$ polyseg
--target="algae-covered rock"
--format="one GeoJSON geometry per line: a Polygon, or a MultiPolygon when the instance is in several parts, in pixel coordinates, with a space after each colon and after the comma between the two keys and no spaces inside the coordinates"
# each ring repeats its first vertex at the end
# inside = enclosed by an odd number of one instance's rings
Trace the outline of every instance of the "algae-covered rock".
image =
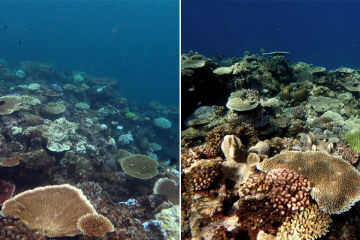
{"type": "Polygon", "coordinates": [[[342,107],[343,109],[344,104],[337,99],[335,98],[333,98],[321,96],[313,97],[315,96],[310,96],[309,98],[309,102],[313,109],[317,112],[325,112],[329,110],[333,110],[334,111],[338,110],[339,111],[342,107]]]}

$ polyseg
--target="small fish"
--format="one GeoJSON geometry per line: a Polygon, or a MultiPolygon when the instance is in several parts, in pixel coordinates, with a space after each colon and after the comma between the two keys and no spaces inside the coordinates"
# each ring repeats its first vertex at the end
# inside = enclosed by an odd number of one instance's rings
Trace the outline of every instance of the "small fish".
{"type": "Polygon", "coordinates": [[[0,25],[1,29],[6,30],[7,28],[7,26],[3,24],[0,25]]]}

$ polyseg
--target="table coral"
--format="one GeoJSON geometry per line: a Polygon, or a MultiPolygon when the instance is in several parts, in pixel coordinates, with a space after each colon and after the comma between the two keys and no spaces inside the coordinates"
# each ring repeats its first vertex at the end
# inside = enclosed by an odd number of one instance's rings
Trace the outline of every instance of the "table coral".
{"type": "Polygon", "coordinates": [[[41,187],[26,191],[19,194],[4,203],[2,208],[1,215],[8,217],[14,217],[19,218],[31,228],[44,235],[52,237],[67,236],[72,236],[82,233],[77,227],[77,220],[82,216],[88,213],[96,213],[95,209],[82,193],[80,190],[67,184],[63,185],[60,185],[41,187]]]}
{"type": "Polygon", "coordinates": [[[268,159],[257,165],[258,169],[262,171],[268,172],[275,169],[282,168],[288,168],[302,174],[314,184],[311,194],[318,204],[321,210],[330,214],[340,214],[349,210],[356,202],[360,200],[360,173],[352,166],[343,159],[337,158],[321,152],[285,152],[268,159]]]}
{"type": "Polygon", "coordinates": [[[140,154],[135,154],[125,158],[121,161],[121,166],[124,172],[129,175],[135,178],[144,179],[149,179],[157,175],[158,173],[158,162],[155,160],[144,155],[140,154]]]}

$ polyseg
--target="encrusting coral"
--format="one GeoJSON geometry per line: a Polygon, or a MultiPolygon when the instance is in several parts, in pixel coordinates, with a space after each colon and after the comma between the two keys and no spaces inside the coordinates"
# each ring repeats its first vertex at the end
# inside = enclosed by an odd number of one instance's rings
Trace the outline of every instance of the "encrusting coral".
{"type": "Polygon", "coordinates": [[[257,168],[262,171],[267,172],[280,168],[287,168],[295,171],[303,175],[314,185],[311,192],[311,196],[316,200],[321,210],[330,214],[340,214],[349,210],[356,202],[360,200],[360,173],[352,166],[343,159],[337,158],[321,152],[285,152],[265,160],[257,165],[257,168]]]}

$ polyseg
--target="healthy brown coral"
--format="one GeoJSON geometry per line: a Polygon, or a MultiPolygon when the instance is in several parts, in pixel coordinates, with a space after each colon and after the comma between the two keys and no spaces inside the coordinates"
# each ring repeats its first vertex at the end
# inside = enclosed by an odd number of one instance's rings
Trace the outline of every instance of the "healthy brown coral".
{"type": "Polygon", "coordinates": [[[15,219],[6,217],[0,217],[0,239],[5,240],[15,240],[19,239],[24,240],[46,240],[39,234],[37,234],[27,226],[19,219],[15,219]]]}
{"type": "Polygon", "coordinates": [[[239,138],[244,145],[245,147],[250,146],[255,144],[258,140],[257,132],[255,130],[251,125],[247,124],[230,123],[226,123],[212,129],[208,134],[206,141],[206,145],[212,148],[216,152],[219,154],[221,153],[221,145],[223,140],[226,135],[233,135],[239,138]]]}
{"type": "Polygon", "coordinates": [[[155,183],[154,188],[153,190],[154,194],[158,194],[166,196],[169,201],[176,205],[179,204],[179,190],[178,185],[175,180],[171,180],[168,178],[159,178],[155,183]]]}
{"type": "Polygon", "coordinates": [[[311,195],[317,202],[321,210],[330,214],[339,214],[348,211],[356,202],[360,200],[360,173],[352,166],[344,160],[339,158],[333,157],[325,153],[319,152],[286,152],[267,159],[257,165],[258,169],[265,172],[280,168],[287,168],[302,174],[314,184],[311,195]]]}
{"type": "Polygon", "coordinates": [[[89,213],[95,213],[96,211],[80,190],[67,184],[62,185],[58,185],[42,187],[37,188],[23,192],[8,200],[3,205],[1,215],[8,217],[20,218],[24,222],[32,229],[36,229],[40,233],[46,236],[52,237],[65,236],[71,236],[81,234],[81,232],[77,227],[77,220],[82,216],[89,213]]]}
{"type": "Polygon", "coordinates": [[[221,158],[217,158],[215,159],[207,159],[197,160],[188,168],[184,170],[186,184],[190,184],[188,185],[191,186],[191,190],[197,192],[195,191],[200,191],[204,190],[209,189],[216,180],[220,174],[220,166],[221,158]]]}
{"type": "Polygon", "coordinates": [[[80,229],[83,234],[92,237],[100,237],[104,236],[108,233],[114,231],[114,227],[110,220],[103,216],[103,215],[96,213],[88,213],[78,219],[77,224],[78,229],[80,229]]]}
{"type": "Polygon", "coordinates": [[[275,208],[275,213],[277,213],[281,216],[291,215],[299,210],[302,210],[310,205],[310,195],[311,185],[309,181],[301,175],[289,169],[275,169],[267,174],[265,180],[265,184],[271,189],[269,193],[270,202],[272,203],[272,207],[275,208]]]}
{"type": "Polygon", "coordinates": [[[121,160],[121,166],[124,172],[129,175],[135,178],[144,179],[149,179],[157,175],[158,173],[158,162],[155,160],[144,155],[140,154],[136,154],[125,158],[121,160]]]}
{"type": "Polygon", "coordinates": [[[280,228],[276,239],[279,240],[289,239],[300,240],[313,240],[325,235],[328,231],[329,226],[332,220],[329,215],[320,210],[315,203],[304,210],[297,213],[293,218],[288,221],[284,222],[280,228]]]}

